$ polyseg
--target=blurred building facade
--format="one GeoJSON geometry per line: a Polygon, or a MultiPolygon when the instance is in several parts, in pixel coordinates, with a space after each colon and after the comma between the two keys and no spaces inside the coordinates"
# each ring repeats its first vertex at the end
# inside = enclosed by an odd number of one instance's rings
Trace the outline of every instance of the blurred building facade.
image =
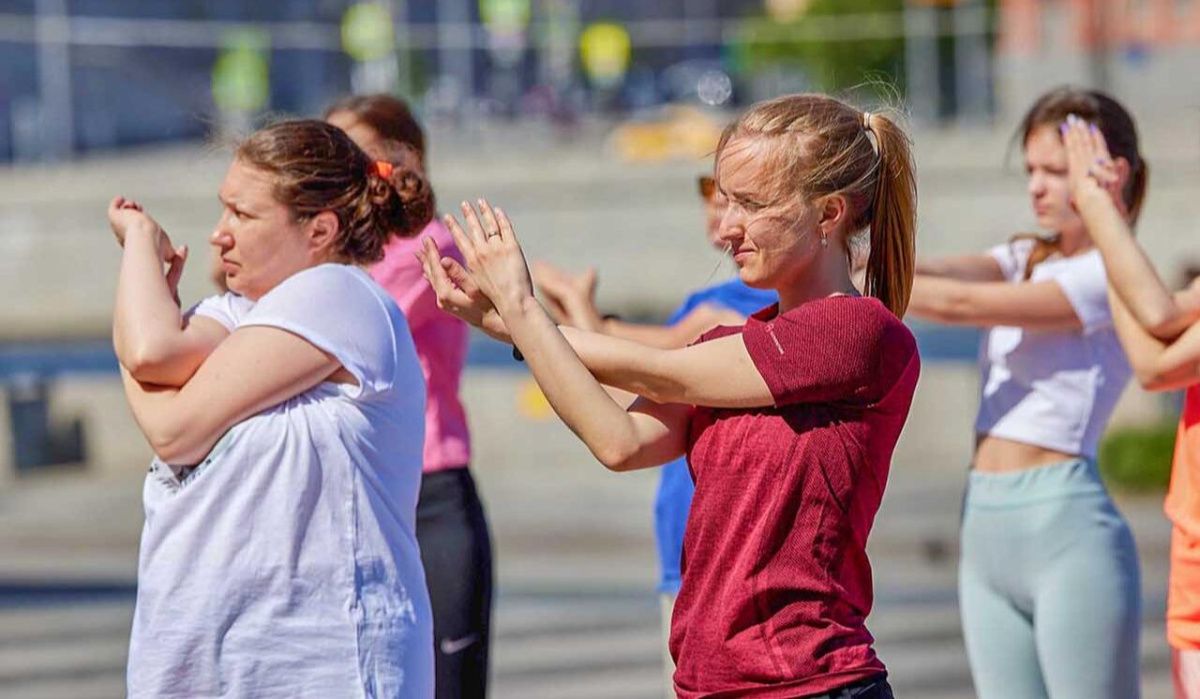
{"type": "Polygon", "coordinates": [[[205,137],[239,113],[251,123],[267,114],[314,114],[338,94],[367,89],[389,89],[412,99],[429,116],[463,119],[492,116],[570,121],[588,113],[635,114],[670,102],[729,107],[787,91],[892,86],[916,119],[929,123],[1007,121],[1045,87],[1068,82],[1100,86],[1129,100],[1188,108],[1200,100],[1200,84],[1183,81],[1200,53],[1200,0],[764,0],[364,0],[176,0],[3,0],[0,4],[0,161],[52,160],[98,149],[205,137]],[[355,5],[373,6],[357,24],[346,20],[355,5]]]}

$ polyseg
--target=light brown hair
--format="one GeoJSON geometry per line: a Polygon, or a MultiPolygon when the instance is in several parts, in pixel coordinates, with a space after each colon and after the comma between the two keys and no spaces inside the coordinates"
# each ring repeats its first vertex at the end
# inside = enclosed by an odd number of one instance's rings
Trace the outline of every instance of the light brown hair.
{"type": "Polygon", "coordinates": [[[426,153],[426,142],[424,132],[406,102],[391,95],[379,93],[375,94],[349,96],[338,100],[326,110],[324,118],[328,119],[335,113],[344,112],[352,115],[359,121],[373,129],[382,139],[406,144],[415,149],[420,162],[424,165],[426,153]]]}
{"type": "Polygon", "coordinates": [[[412,237],[421,231],[433,216],[433,196],[428,182],[418,168],[398,157],[389,177],[384,177],[376,165],[341,129],[319,120],[292,120],[280,122],[257,131],[238,146],[235,156],[245,163],[270,174],[274,179],[274,197],[287,207],[298,221],[304,221],[326,210],[337,216],[340,228],[335,251],[344,259],[357,264],[375,262],[382,258],[384,245],[391,236],[412,237]]]}
{"type": "Polygon", "coordinates": [[[864,293],[878,299],[897,316],[903,316],[911,294],[915,264],[915,222],[917,195],[913,161],[907,135],[892,119],[880,114],[865,113],[833,98],[818,94],[794,94],[758,103],[724,130],[718,146],[717,159],[732,139],[745,137],[773,139],[768,154],[774,176],[770,186],[776,197],[798,196],[808,200],[835,193],[845,196],[850,207],[846,238],[869,228],[870,254],[867,263],[864,293]]]}
{"type": "MultiPolygon", "coordinates": [[[[1042,127],[1059,128],[1072,113],[1100,129],[1112,158],[1124,158],[1130,165],[1130,176],[1123,189],[1123,199],[1129,213],[1131,225],[1136,223],[1144,203],[1148,182],[1149,168],[1140,151],[1138,133],[1132,116],[1118,101],[1103,92],[1064,86],[1045,93],[1034,103],[1025,115],[1018,129],[1018,135],[1023,146],[1027,143],[1034,131],[1042,127]]],[[[1056,235],[1046,237],[1035,234],[1023,233],[1015,236],[1009,241],[1034,240],[1034,246],[1027,262],[1024,277],[1027,281],[1036,266],[1060,251],[1060,237],[1056,235]]]]}

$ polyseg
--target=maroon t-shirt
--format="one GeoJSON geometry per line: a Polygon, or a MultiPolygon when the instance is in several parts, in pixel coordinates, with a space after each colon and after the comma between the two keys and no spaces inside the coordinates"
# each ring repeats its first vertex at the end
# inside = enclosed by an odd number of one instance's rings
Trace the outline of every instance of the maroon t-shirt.
{"type": "Polygon", "coordinates": [[[808,302],[781,315],[774,306],[752,316],[743,328],[719,327],[700,337],[700,342],[739,333],[775,400],[775,406],[755,409],[695,408],[689,427],[688,459],[696,487],[683,545],[682,582],[672,620],[670,650],[676,661],[675,686],[680,697],[793,697],[823,692],[885,672],[865,623],[873,598],[871,571],[866,552],[867,538],[884,492],[893,449],[906,420],[919,372],[917,345],[910,331],[875,298],[836,296],[808,302]]]}

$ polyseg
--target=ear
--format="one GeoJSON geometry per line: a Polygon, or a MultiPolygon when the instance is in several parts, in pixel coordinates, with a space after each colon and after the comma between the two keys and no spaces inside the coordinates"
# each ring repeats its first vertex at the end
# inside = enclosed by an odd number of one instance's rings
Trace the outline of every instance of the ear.
{"type": "Polygon", "coordinates": [[[337,217],[332,211],[322,211],[310,219],[306,227],[306,233],[309,239],[310,249],[320,257],[329,259],[333,259],[337,241],[340,231],[340,225],[337,217]]]}
{"type": "Polygon", "coordinates": [[[1120,186],[1123,190],[1130,180],[1132,168],[1128,160],[1123,157],[1116,157],[1113,161],[1113,165],[1117,175],[1120,186]]]}
{"type": "Polygon", "coordinates": [[[849,207],[847,199],[843,194],[828,195],[817,201],[818,211],[818,228],[821,234],[826,237],[831,237],[843,228],[849,215],[849,207]]]}

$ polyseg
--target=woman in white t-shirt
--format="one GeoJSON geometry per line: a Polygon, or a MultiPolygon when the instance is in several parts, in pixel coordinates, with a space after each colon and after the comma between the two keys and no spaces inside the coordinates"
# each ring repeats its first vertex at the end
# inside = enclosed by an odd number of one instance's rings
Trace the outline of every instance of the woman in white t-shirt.
{"type": "Polygon", "coordinates": [[[156,456],[144,486],[145,519],[139,562],[138,593],[129,654],[128,691],[131,697],[431,697],[434,689],[430,608],[414,532],[423,443],[424,382],[405,319],[391,298],[358,266],[378,259],[390,234],[414,235],[428,222],[433,207],[429,186],[418,173],[369,159],[342,131],[320,121],[286,121],[259,131],[242,143],[218,193],[224,209],[210,240],[217,246],[232,295],[210,301],[193,314],[181,314],[174,291],[187,251],[174,248],[162,229],[134,203],[117,197],[108,213],[123,250],[114,319],[114,338],[129,404],[156,456]]]}
{"type": "Polygon", "coordinates": [[[1088,697],[1092,699],[1128,699],[1139,695],[1140,576],[1133,538],[1107,493],[1095,466],[1096,447],[1131,371],[1112,324],[1103,262],[1070,200],[1062,127],[1072,113],[1097,125],[1112,146],[1123,179],[1119,194],[1131,221],[1137,220],[1148,176],[1133,120],[1121,105],[1103,93],[1061,87],[1041,97],[1027,114],[1020,128],[1032,206],[1038,223],[1051,237],[1020,236],[981,255],[919,261],[910,313],[930,320],[987,328],[981,349],[982,395],[976,426],[976,449],[964,502],[959,583],[964,636],[976,691],[981,699],[1088,697]]]}

